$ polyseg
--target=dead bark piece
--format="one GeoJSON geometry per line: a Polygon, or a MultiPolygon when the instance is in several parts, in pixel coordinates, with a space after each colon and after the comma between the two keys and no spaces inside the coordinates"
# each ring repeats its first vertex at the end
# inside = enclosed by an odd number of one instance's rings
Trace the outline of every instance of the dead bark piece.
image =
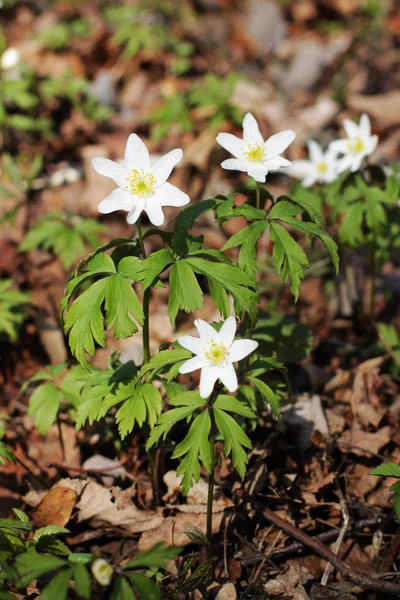
{"type": "Polygon", "coordinates": [[[75,505],[77,497],[77,493],[69,487],[56,487],[48,491],[39,504],[33,515],[33,519],[37,527],[43,527],[49,525],[56,525],[63,528],[69,521],[71,517],[73,509],[75,505]]]}

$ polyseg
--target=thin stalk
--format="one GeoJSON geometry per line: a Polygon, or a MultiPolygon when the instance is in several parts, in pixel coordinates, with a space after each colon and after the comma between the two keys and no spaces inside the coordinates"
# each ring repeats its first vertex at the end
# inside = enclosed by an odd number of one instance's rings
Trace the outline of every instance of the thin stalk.
{"type": "Polygon", "coordinates": [[[150,292],[150,288],[144,292],[143,301],[143,306],[144,320],[142,333],[143,339],[143,360],[146,364],[150,359],[149,329],[149,312],[150,292]]]}
{"type": "Polygon", "coordinates": [[[256,182],[256,208],[259,209],[260,209],[260,200],[261,202],[260,193],[260,187],[258,182],[256,182]]]}
{"type": "Polygon", "coordinates": [[[376,299],[375,301],[376,289],[377,263],[376,256],[376,245],[374,241],[372,244],[372,249],[370,259],[371,280],[370,301],[370,317],[372,322],[375,321],[376,299]]]}
{"type": "Polygon", "coordinates": [[[58,432],[61,450],[62,458],[62,460],[65,464],[66,460],[66,455],[64,442],[62,434],[61,423],[60,417],[58,413],[57,418],[57,420],[56,418],[57,424],[58,432]]]}
{"type": "Polygon", "coordinates": [[[212,542],[212,530],[213,508],[213,502],[215,479],[215,462],[216,464],[215,442],[214,440],[216,432],[216,425],[214,415],[213,408],[211,405],[209,409],[210,413],[211,423],[211,428],[209,440],[210,444],[211,466],[211,471],[209,476],[208,485],[207,512],[207,524],[206,531],[207,537],[211,545],[212,542]]]}

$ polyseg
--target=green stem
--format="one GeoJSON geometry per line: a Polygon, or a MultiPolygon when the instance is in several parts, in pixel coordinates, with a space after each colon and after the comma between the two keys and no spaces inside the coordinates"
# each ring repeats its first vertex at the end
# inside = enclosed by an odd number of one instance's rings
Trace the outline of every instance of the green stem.
{"type": "Polygon", "coordinates": [[[150,292],[150,288],[144,292],[143,301],[143,306],[144,320],[142,333],[143,339],[143,362],[145,363],[149,362],[150,358],[149,328],[149,312],[150,292]]]}
{"type": "Polygon", "coordinates": [[[139,244],[141,252],[143,259],[147,258],[147,256],[144,245],[142,228],[141,223],[141,216],[139,216],[139,218],[137,222],[138,232],[139,240],[139,244]]]}
{"type": "Polygon", "coordinates": [[[62,458],[62,460],[65,464],[66,460],[66,455],[64,442],[62,434],[61,422],[59,414],[57,414],[57,425],[59,438],[61,450],[62,458]]]}
{"type": "Polygon", "coordinates": [[[376,290],[377,263],[376,256],[376,245],[373,241],[372,245],[372,249],[370,259],[371,279],[370,302],[370,315],[371,321],[375,321],[375,314],[376,304],[375,300],[376,290]]]}
{"type": "Polygon", "coordinates": [[[256,208],[259,209],[260,209],[260,187],[258,182],[256,182],[256,208]]]}
{"type": "Polygon", "coordinates": [[[211,424],[211,428],[209,440],[210,444],[211,466],[211,471],[209,476],[208,485],[207,513],[207,526],[206,531],[207,537],[211,545],[212,542],[212,534],[213,504],[214,489],[215,479],[215,465],[216,461],[215,444],[216,425],[214,415],[213,407],[211,405],[209,408],[210,412],[211,424]]]}

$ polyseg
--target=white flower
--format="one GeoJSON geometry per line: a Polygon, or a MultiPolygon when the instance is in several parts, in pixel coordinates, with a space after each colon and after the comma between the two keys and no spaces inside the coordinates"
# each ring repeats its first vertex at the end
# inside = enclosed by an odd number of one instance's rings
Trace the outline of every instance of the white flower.
{"type": "Polygon", "coordinates": [[[235,158],[226,160],[220,165],[225,169],[246,172],[258,182],[265,182],[268,171],[276,171],[281,168],[291,166],[291,162],[280,156],[294,139],[296,134],[291,130],[286,130],[272,136],[264,142],[263,138],[260,133],[257,121],[252,114],[248,113],[244,116],[243,125],[243,140],[229,133],[219,133],[217,137],[217,142],[225,149],[232,154],[235,158]]]}
{"type": "Polygon", "coordinates": [[[179,344],[196,355],[184,363],[179,369],[180,374],[185,374],[201,368],[201,373],[199,390],[201,398],[207,398],[213,390],[215,384],[218,378],[231,393],[238,389],[238,382],[233,363],[243,359],[257,348],[258,342],[247,339],[234,341],[236,330],[236,321],[234,317],[229,317],[218,332],[209,324],[200,318],[194,322],[199,334],[199,339],[191,336],[183,336],[178,339],[179,344]]]}
{"type": "Polygon", "coordinates": [[[345,119],[343,123],[344,128],[347,138],[333,141],[329,144],[329,149],[338,154],[344,155],[338,162],[338,169],[340,173],[348,169],[354,172],[359,169],[364,158],[372,154],[377,146],[378,140],[378,135],[371,135],[371,131],[370,120],[367,114],[362,114],[360,120],[359,125],[349,119],[345,119]]]}
{"type": "Polygon", "coordinates": [[[96,581],[101,585],[105,587],[109,585],[111,581],[113,574],[113,569],[109,563],[105,559],[98,558],[92,563],[91,567],[92,573],[96,581]]]}
{"type": "Polygon", "coordinates": [[[19,64],[20,60],[20,54],[19,50],[13,47],[10,47],[5,50],[0,59],[0,65],[3,70],[11,70],[15,68],[19,64]]]}
{"type": "Polygon", "coordinates": [[[302,183],[304,187],[310,187],[317,182],[325,183],[329,183],[335,180],[338,175],[337,153],[329,149],[324,153],[317,142],[311,140],[307,143],[310,160],[297,160],[293,162],[293,166],[288,169],[287,173],[295,178],[302,179],[302,183]]]}
{"type": "Polygon", "coordinates": [[[162,225],[164,221],[163,206],[169,206],[182,207],[190,202],[188,195],[166,181],[176,164],[182,159],[183,153],[181,149],[173,150],[159,159],[152,166],[147,148],[140,138],[135,134],[130,134],[126,145],[124,166],[105,158],[99,157],[94,158],[92,162],[94,169],[100,174],[113,179],[119,187],[112,192],[99,204],[98,209],[100,213],[107,214],[121,209],[128,212],[127,222],[131,224],[135,223],[144,209],[152,224],[156,226],[162,225]]]}

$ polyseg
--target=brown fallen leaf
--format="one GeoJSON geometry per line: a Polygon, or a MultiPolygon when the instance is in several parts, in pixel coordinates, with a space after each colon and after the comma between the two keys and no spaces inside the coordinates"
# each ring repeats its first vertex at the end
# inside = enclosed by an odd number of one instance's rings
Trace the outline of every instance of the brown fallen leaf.
{"type": "Polygon", "coordinates": [[[77,497],[77,493],[69,487],[63,487],[59,487],[53,488],[46,493],[33,514],[33,519],[37,527],[43,527],[49,525],[56,525],[63,528],[69,521],[71,517],[73,509],[75,505],[77,497]]]}
{"type": "Polygon", "coordinates": [[[399,109],[400,103],[400,90],[394,90],[383,94],[377,94],[372,96],[360,95],[356,95],[350,96],[347,100],[347,104],[353,109],[360,112],[367,112],[370,116],[374,118],[381,124],[387,126],[395,125],[400,123],[400,113],[399,109]]]}
{"type": "Polygon", "coordinates": [[[379,453],[380,449],[386,445],[391,439],[391,429],[389,425],[376,432],[366,432],[361,429],[354,427],[353,429],[345,431],[339,439],[338,442],[339,447],[343,446],[343,451],[348,450],[359,456],[371,456],[371,453],[375,454],[379,453]]]}
{"type": "MultiPolygon", "coordinates": [[[[185,532],[185,526],[190,525],[200,528],[205,534],[207,517],[206,513],[198,514],[193,514],[179,513],[179,515],[167,517],[157,528],[153,528],[143,533],[139,540],[138,546],[140,551],[149,549],[158,542],[162,541],[168,545],[183,546],[192,543],[185,532]]],[[[213,525],[212,530],[214,534],[219,532],[223,516],[223,511],[213,515],[213,525]]]]}

